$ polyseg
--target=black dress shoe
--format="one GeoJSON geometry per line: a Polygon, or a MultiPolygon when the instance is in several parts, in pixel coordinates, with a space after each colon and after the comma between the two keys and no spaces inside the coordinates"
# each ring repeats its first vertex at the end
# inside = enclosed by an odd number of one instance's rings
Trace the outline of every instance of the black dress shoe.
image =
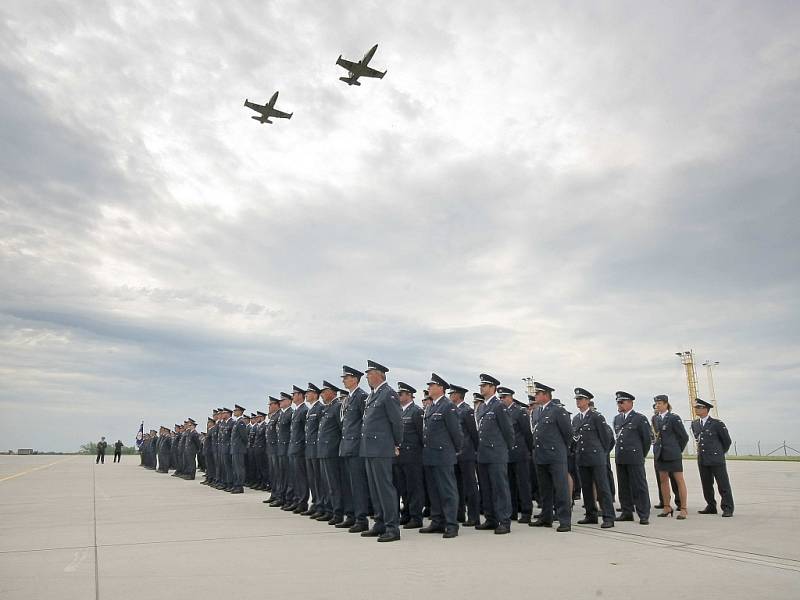
{"type": "Polygon", "coordinates": [[[337,526],[344,523],[344,518],[342,515],[338,515],[329,520],[327,524],[337,526]]]}
{"type": "Polygon", "coordinates": [[[494,534],[498,534],[498,535],[511,533],[510,532],[510,528],[508,525],[500,524],[494,530],[494,534]]]}
{"type": "Polygon", "coordinates": [[[431,524],[431,525],[425,527],[419,528],[419,533],[425,534],[440,533],[445,533],[445,528],[431,524]]]}
{"type": "Polygon", "coordinates": [[[698,514],[717,514],[717,509],[708,506],[701,510],[697,510],[698,514]]]}
{"type": "Polygon", "coordinates": [[[328,521],[334,517],[331,513],[324,512],[314,519],[321,522],[324,521],[328,521]]]}
{"type": "Polygon", "coordinates": [[[334,525],[337,528],[344,529],[342,528],[348,529],[354,525],[355,525],[355,520],[351,518],[348,517],[348,518],[334,525]]]}
{"type": "Polygon", "coordinates": [[[301,514],[307,510],[307,506],[300,504],[302,505],[298,505],[291,511],[295,514],[301,514]]]}
{"type": "Polygon", "coordinates": [[[571,525],[561,525],[561,524],[557,527],[556,531],[559,532],[567,532],[571,531],[571,525]]]}
{"type": "Polygon", "coordinates": [[[458,529],[450,529],[445,531],[442,537],[445,539],[454,538],[458,536],[458,529]]]}
{"type": "Polygon", "coordinates": [[[310,517],[311,515],[316,513],[316,511],[312,509],[307,509],[300,513],[298,513],[302,516],[306,516],[310,517]]]}
{"type": "Polygon", "coordinates": [[[315,520],[324,514],[324,512],[318,510],[314,510],[309,516],[310,519],[315,520]]]}
{"type": "Polygon", "coordinates": [[[601,528],[613,528],[614,526],[614,521],[612,520],[604,520],[602,524],[601,523],[601,528]]]}
{"type": "Polygon", "coordinates": [[[366,530],[360,533],[361,537],[378,537],[384,534],[386,532],[378,530],[377,531],[374,527],[371,529],[366,530]]]}
{"type": "Polygon", "coordinates": [[[616,521],[620,522],[625,521],[633,521],[634,519],[632,514],[627,514],[623,513],[616,517],[615,520],[616,521]]]}
{"type": "Polygon", "coordinates": [[[577,521],[577,524],[597,524],[599,519],[595,518],[590,518],[586,517],[588,518],[584,518],[577,521]]]}
{"type": "Polygon", "coordinates": [[[477,523],[473,520],[467,520],[464,524],[465,527],[474,527],[476,524],[477,523]]]}
{"type": "Polygon", "coordinates": [[[288,503],[281,507],[281,510],[286,511],[294,511],[297,506],[296,504],[292,503],[288,503]]]}
{"type": "Polygon", "coordinates": [[[529,524],[531,521],[531,515],[529,514],[523,514],[518,518],[518,523],[525,524],[529,524]]]}
{"type": "Polygon", "coordinates": [[[529,524],[530,527],[542,527],[551,528],[552,526],[552,522],[548,522],[540,520],[537,520],[529,524]]]}
{"type": "Polygon", "coordinates": [[[493,530],[497,528],[498,524],[487,521],[484,522],[476,525],[475,528],[477,530],[493,530]]]}
{"type": "Polygon", "coordinates": [[[642,525],[649,525],[649,519],[643,518],[645,519],[640,519],[639,522],[642,525]]]}
{"type": "Polygon", "coordinates": [[[402,516],[399,521],[399,525],[402,525],[400,526],[407,524],[410,520],[410,516],[409,516],[405,515],[407,516],[402,516]]]}
{"type": "Polygon", "coordinates": [[[349,534],[350,533],[362,533],[368,531],[368,525],[363,523],[356,523],[348,529],[349,534]]]}
{"type": "Polygon", "coordinates": [[[403,524],[403,529],[417,529],[422,527],[422,522],[415,519],[411,520],[409,520],[404,526],[403,524]]]}
{"type": "Polygon", "coordinates": [[[731,510],[723,510],[721,517],[732,517],[733,515],[733,511],[731,510]]]}
{"type": "Polygon", "coordinates": [[[229,492],[232,494],[242,494],[245,492],[244,491],[243,487],[238,487],[233,489],[229,492]]]}
{"type": "Polygon", "coordinates": [[[385,532],[378,537],[378,542],[391,542],[400,540],[400,536],[399,532],[385,532]]]}

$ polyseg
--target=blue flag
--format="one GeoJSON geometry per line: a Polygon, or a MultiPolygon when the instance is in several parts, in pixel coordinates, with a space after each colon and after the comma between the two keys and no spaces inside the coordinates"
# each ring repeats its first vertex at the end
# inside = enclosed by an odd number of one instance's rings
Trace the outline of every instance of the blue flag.
{"type": "Polygon", "coordinates": [[[143,422],[142,422],[136,436],[136,445],[138,451],[143,441],[143,422]]]}

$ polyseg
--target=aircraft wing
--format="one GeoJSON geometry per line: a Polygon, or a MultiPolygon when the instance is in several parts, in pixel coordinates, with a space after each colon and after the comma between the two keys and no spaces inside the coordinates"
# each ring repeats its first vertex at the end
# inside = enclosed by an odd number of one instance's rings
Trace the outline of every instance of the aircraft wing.
{"type": "Polygon", "coordinates": [[[270,110],[270,114],[269,115],[270,117],[287,118],[287,119],[291,118],[292,114],[286,113],[282,111],[273,108],[273,109],[270,110]]]}
{"type": "Polygon", "coordinates": [[[259,105],[255,103],[250,102],[246,100],[244,104],[245,106],[246,107],[261,113],[263,114],[265,111],[266,106],[259,105]]]}
{"type": "Polygon", "coordinates": [[[361,70],[360,75],[366,77],[379,78],[383,78],[386,72],[381,72],[377,70],[370,67],[362,67],[361,70]]]}
{"type": "Polygon", "coordinates": [[[355,70],[358,64],[344,59],[341,56],[337,59],[336,64],[346,69],[351,72],[355,70]]]}

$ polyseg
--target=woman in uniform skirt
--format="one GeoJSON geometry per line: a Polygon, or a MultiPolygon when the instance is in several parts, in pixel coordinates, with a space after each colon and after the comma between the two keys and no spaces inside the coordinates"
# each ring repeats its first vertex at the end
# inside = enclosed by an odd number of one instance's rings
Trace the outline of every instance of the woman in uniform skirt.
{"type": "Polygon", "coordinates": [[[687,489],[683,474],[682,453],[688,442],[688,435],[680,417],[671,412],[671,408],[667,395],[659,395],[654,397],[657,413],[653,419],[655,440],[653,446],[656,469],[658,473],[659,485],[664,501],[664,510],[656,516],[661,517],[674,516],[670,503],[670,474],[674,477],[678,484],[678,491],[681,497],[676,499],[681,511],[677,518],[682,520],[687,518],[687,489]]]}

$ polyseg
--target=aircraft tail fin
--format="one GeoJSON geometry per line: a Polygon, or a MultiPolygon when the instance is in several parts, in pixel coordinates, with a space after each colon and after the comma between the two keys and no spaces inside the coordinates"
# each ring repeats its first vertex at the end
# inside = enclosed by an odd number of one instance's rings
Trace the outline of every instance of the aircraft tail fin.
{"type": "Polygon", "coordinates": [[[353,78],[349,77],[340,77],[339,79],[349,85],[353,85],[360,86],[361,84],[360,82],[353,78]]]}

